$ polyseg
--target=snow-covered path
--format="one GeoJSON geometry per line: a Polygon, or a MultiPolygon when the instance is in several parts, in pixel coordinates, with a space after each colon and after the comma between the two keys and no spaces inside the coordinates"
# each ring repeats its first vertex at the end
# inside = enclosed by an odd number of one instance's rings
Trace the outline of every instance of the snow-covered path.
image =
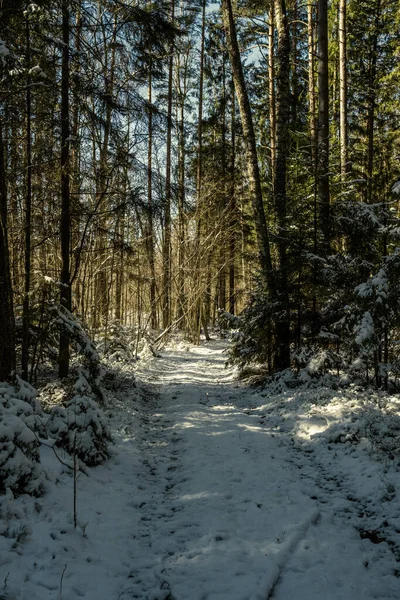
{"type": "Polygon", "coordinates": [[[329,475],[316,460],[294,449],[292,437],[271,419],[266,419],[251,411],[253,393],[235,382],[232,372],[224,369],[223,343],[213,342],[187,352],[168,353],[154,365],[160,370],[156,379],[161,388],[157,411],[151,418],[148,438],[155,487],[159,490],[143,508],[153,555],[161,558],[161,571],[164,587],[175,600],[264,600],[269,597],[281,600],[400,598],[400,581],[392,576],[393,558],[387,547],[376,547],[368,540],[364,540],[345,518],[346,490],[339,490],[329,482],[329,475]],[[376,562],[377,554],[387,560],[387,572],[376,562]]]}
{"type": "Polygon", "coordinates": [[[208,598],[212,599],[265,600],[269,587],[277,575],[277,567],[295,546],[299,536],[318,517],[318,509],[307,494],[302,493],[302,485],[297,468],[282,460],[282,444],[272,431],[234,405],[243,391],[232,381],[232,374],[225,371],[221,343],[194,349],[189,353],[172,353],[164,358],[159,380],[164,385],[158,413],[153,416],[153,453],[154,476],[158,483],[165,481],[165,491],[157,501],[157,510],[149,515],[149,529],[154,540],[152,547],[155,554],[163,556],[163,571],[166,583],[177,600],[208,598]],[[162,440],[157,430],[161,426],[163,430],[162,440]]]}
{"type": "Polygon", "coordinates": [[[354,524],[361,507],[353,499],[339,467],[313,452],[305,452],[296,442],[293,428],[284,424],[279,408],[272,406],[267,415],[259,394],[235,381],[233,372],[224,368],[223,342],[214,341],[197,347],[166,352],[140,373],[152,394],[128,387],[116,393],[113,413],[116,443],[111,461],[90,471],[88,477],[81,475],[78,484],[78,531],[72,528],[72,481],[69,474],[59,475],[59,464],[43,450],[53,481],[45,498],[23,505],[30,533],[20,544],[0,537],[0,596],[3,581],[4,598],[23,600],[133,600],[335,600],[400,599],[400,580],[393,575],[397,565],[386,543],[376,544],[361,538],[354,524]]]}

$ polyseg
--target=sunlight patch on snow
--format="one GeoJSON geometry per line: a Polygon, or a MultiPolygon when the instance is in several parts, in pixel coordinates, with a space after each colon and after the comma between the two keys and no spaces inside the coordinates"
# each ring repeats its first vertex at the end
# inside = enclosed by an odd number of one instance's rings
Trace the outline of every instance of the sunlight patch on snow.
{"type": "Polygon", "coordinates": [[[309,416],[300,416],[296,429],[296,433],[297,437],[304,439],[310,439],[314,435],[322,432],[326,430],[331,425],[325,417],[315,416],[307,417],[309,416]]]}
{"type": "Polygon", "coordinates": [[[229,411],[232,413],[234,412],[232,411],[237,411],[233,414],[240,414],[234,406],[230,405],[215,405],[213,406],[212,407],[212,411],[216,412],[229,411]]]}
{"type": "Polygon", "coordinates": [[[188,420],[184,421],[179,423],[179,428],[186,429],[192,428],[196,428],[197,425],[194,423],[188,420]]]}
{"type": "Polygon", "coordinates": [[[215,497],[221,496],[223,495],[219,492],[209,492],[203,491],[205,492],[200,492],[192,494],[185,494],[179,497],[179,500],[185,502],[189,501],[215,497]]]}
{"type": "Polygon", "coordinates": [[[217,431],[208,431],[203,434],[206,436],[221,436],[234,434],[235,432],[234,430],[224,429],[225,430],[217,431]]]}
{"type": "Polygon", "coordinates": [[[237,426],[246,431],[252,432],[261,433],[264,435],[269,433],[265,426],[261,426],[251,425],[243,423],[239,423],[237,426]]]}

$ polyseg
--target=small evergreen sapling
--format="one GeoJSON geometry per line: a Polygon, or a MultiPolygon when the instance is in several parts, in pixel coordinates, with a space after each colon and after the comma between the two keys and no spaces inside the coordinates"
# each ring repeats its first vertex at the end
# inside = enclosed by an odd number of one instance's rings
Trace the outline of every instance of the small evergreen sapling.
{"type": "Polygon", "coordinates": [[[92,466],[99,464],[109,457],[108,445],[112,440],[106,416],[92,397],[92,390],[82,370],[75,386],[75,395],[66,403],[65,407],[58,406],[53,408],[47,423],[47,432],[49,436],[55,439],[58,446],[63,448],[72,455],[75,455],[87,465],[92,466]]]}
{"type": "Polygon", "coordinates": [[[18,379],[19,385],[15,387],[5,384],[0,384],[0,494],[4,494],[9,488],[14,495],[26,493],[38,496],[42,494],[44,486],[44,473],[40,465],[38,434],[41,428],[37,412],[37,406],[35,402],[35,392],[29,384],[18,379]]]}

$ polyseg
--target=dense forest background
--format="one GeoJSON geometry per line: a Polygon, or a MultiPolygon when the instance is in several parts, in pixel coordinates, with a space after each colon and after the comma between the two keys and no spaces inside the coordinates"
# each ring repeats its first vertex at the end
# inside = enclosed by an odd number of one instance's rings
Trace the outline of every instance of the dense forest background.
{"type": "Polygon", "coordinates": [[[394,385],[400,374],[400,256],[399,252],[400,132],[400,10],[394,0],[243,1],[209,5],[204,1],[137,2],[113,0],[0,0],[0,380],[20,375],[33,382],[43,365],[55,364],[62,378],[69,373],[72,348],[90,358],[96,355],[86,331],[107,351],[115,331],[129,326],[138,337],[150,334],[152,341],[178,328],[194,343],[212,327],[235,328],[231,359],[241,365],[259,361],[269,372],[305,366],[310,377],[322,372],[339,370],[382,386],[394,385]]]}

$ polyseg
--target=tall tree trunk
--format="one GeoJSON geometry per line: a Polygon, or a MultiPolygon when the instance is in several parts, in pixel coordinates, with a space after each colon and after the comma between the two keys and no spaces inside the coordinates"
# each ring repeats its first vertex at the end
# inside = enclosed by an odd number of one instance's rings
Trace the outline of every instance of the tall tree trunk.
{"type": "Polygon", "coordinates": [[[116,272],[115,295],[115,317],[117,321],[121,322],[122,318],[122,295],[124,283],[124,253],[123,249],[124,231],[125,233],[124,227],[125,213],[124,211],[118,220],[117,228],[118,226],[118,235],[121,242],[121,248],[117,257],[116,272]]]}
{"type": "Polygon", "coordinates": [[[152,62],[150,59],[148,82],[148,101],[149,105],[148,122],[148,204],[148,221],[147,244],[147,248],[150,276],[150,325],[153,330],[157,328],[156,295],[155,257],[154,242],[153,206],[152,182],[153,174],[152,160],[153,144],[153,118],[152,95],[152,62]]]}
{"type": "Polygon", "coordinates": [[[109,206],[109,199],[108,189],[110,184],[108,171],[109,151],[109,144],[112,124],[113,108],[112,102],[114,90],[117,28],[118,29],[117,17],[115,16],[113,26],[111,40],[109,40],[109,33],[106,29],[105,24],[101,20],[104,54],[104,66],[103,75],[105,95],[104,135],[100,147],[98,163],[99,163],[98,177],[96,183],[96,203],[102,215],[100,219],[100,230],[97,243],[99,258],[98,272],[96,277],[95,320],[94,326],[105,324],[108,320],[108,286],[107,281],[108,277],[107,270],[108,265],[107,248],[108,241],[107,236],[108,223],[105,215],[109,206]],[[111,49],[111,58],[108,54],[111,49]]]}
{"type": "Polygon", "coordinates": [[[269,51],[268,64],[269,103],[270,138],[270,149],[271,171],[271,181],[274,182],[274,174],[276,155],[276,112],[275,89],[275,75],[274,52],[274,41],[275,17],[274,2],[271,3],[269,18],[268,39],[268,47],[269,51]]]}
{"type": "Polygon", "coordinates": [[[235,147],[236,143],[235,134],[235,112],[236,110],[234,92],[232,98],[231,127],[231,148],[230,171],[230,177],[229,196],[230,208],[229,212],[230,218],[230,233],[229,256],[229,311],[231,314],[235,314],[235,305],[236,301],[235,296],[235,269],[236,247],[236,236],[237,220],[236,209],[235,186],[235,147]]]}
{"type": "Polygon", "coordinates": [[[310,136],[311,152],[313,168],[315,169],[316,163],[316,125],[315,102],[315,62],[314,55],[315,51],[314,28],[314,0],[309,0],[307,7],[307,11],[308,19],[307,23],[308,37],[308,90],[309,112],[309,120],[310,136]]]}
{"type": "Polygon", "coordinates": [[[347,74],[346,57],[347,53],[346,26],[346,16],[347,0],[340,0],[339,5],[339,68],[340,90],[340,155],[341,177],[342,181],[345,181],[348,169],[348,158],[347,153],[348,139],[347,116],[347,74]]]}
{"type": "MultiPolygon", "coordinates": [[[[163,283],[162,306],[163,326],[165,330],[170,325],[171,319],[171,210],[172,192],[171,179],[172,147],[172,110],[173,100],[172,96],[173,88],[173,46],[171,43],[169,60],[168,83],[167,129],[166,160],[166,174],[164,216],[164,231],[163,254],[163,283]]],[[[174,24],[175,14],[175,0],[171,1],[171,23],[174,24]]]]}
{"type": "Polygon", "coordinates": [[[185,257],[185,213],[184,209],[185,199],[185,113],[185,101],[183,94],[181,100],[179,126],[179,175],[178,198],[178,286],[177,319],[181,319],[179,327],[184,328],[184,315],[186,311],[185,300],[185,273],[184,269],[185,257]]]}
{"type": "Polygon", "coordinates": [[[201,37],[200,60],[199,85],[198,123],[197,128],[197,150],[196,154],[197,158],[196,185],[197,208],[200,209],[201,203],[202,168],[202,147],[203,125],[203,96],[204,74],[205,35],[205,27],[206,21],[205,22],[206,9],[206,0],[202,0],[202,16],[201,37]]]}
{"type": "Polygon", "coordinates": [[[323,241],[323,250],[325,255],[329,254],[330,248],[330,197],[329,174],[329,91],[328,68],[328,25],[327,0],[318,0],[317,8],[318,12],[317,16],[318,38],[318,148],[317,152],[318,158],[317,183],[320,223],[323,241]]]}
{"type": "Polygon", "coordinates": [[[9,252],[7,228],[7,193],[4,150],[2,123],[0,115],[0,329],[1,333],[0,354],[0,381],[11,380],[15,371],[16,366],[15,345],[15,328],[13,308],[13,299],[9,260],[9,252]]]}
{"type": "Polygon", "coordinates": [[[201,241],[202,227],[204,219],[203,192],[202,186],[203,180],[203,165],[202,161],[203,157],[203,98],[204,76],[205,40],[206,14],[206,0],[202,0],[202,12],[201,29],[200,52],[199,79],[199,93],[198,110],[197,139],[196,158],[197,162],[196,175],[196,234],[194,263],[195,281],[198,292],[198,298],[191,302],[192,308],[192,313],[190,325],[192,333],[192,341],[199,343],[200,335],[202,311],[203,291],[206,285],[204,281],[204,275],[201,270],[201,241]]]}
{"type": "Polygon", "coordinates": [[[368,142],[367,161],[367,201],[372,204],[373,198],[373,178],[374,156],[374,139],[375,119],[376,97],[376,79],[377,69],[378,47],[378,38],[379,24],[381,13],[381,0],[377,0],[375,7],[374,30],[372,38],[372,44],[370,49],[369,64],[369,77],[368,88],[367,111],[367,138],[368,142]]]}
{"type": "MultiPolygon", "coordinates": [[[[316,116],[315,93],[315,59],[314,10],[315,9],[314,0],[308,0],[307,9],[308,53],[308,92],[309,114],[309,124],[311,155],[311,172],[314,183],[313,188],[313,249],[314,255],[317,255],[318,237],[318,205],[317,182],[317,133],[316,116]]],[[[313,342],[316,331],[317,315],[317,270],[315,262],[312,268],[313,291],[312,300],[312,318],[311,337],[313,342]]]]}
{"type": "MultiPolygon", "coordinates": [[[[25,220],[24,224],[25,236],[24,284],[23,310],[22,321],[22,340],[21,357],[22,377],[28,381],[29,346],[30,342],[29,338],[30,320],[30,301],[29,297],[30,291],[31,269],[31,222],[32,200],[32,149],[31,126],[32,111],[31,102],[31,80],[29,74],[27,80],[26,101],[26,160],[27,170],[25,209],[25,220]]],[[[31,66],[30,29],[29,18],[27,15],[26,23],[27,69],[29,73],[31,66]]]]}
{"type": "Polygon", "coordinates": [[[247,160],[249,183],[257,236],[261,277],[265,289],[275,290],[274,276],[272,266],[268,228],[266,222],[257,154],[256,142],[252,114],[244,76],[232,8],[231,0],[222,0],[222,12],[224,27],[226,32],[227,46],[231,64],[233,78],[240,111],[247,160]]]}
{"type": "MultiPolygon", "coordinates": [[[[79,90],[74,89],[73,98],[73,105],[71,109],[71,139],[74,143],[70,147],[70,163],[71,167],[70,188],[70,200],[72,208],[82,206],[81,201],[82,182],[83,178],[81,172],[81,146],[79,138],[80,130],[80,117],[82,105],[79,90]]],[[[80,288],[80,294],[84,293],[86,288],[82,285],[78,285],[80,279],[79,266],[81,255],[79,249],[81,241],[80,236],[85,227],[83,219],[81,221],[76,209],[74,215],[76,226],[71,228],[71,254],[70,259],[72,263],[70,267],[71,274],[70,279],[70,285],[73,286],[75,279],[77,279],[76,294],[76,307],[84,305],[85,300],[78,296],[78,291],[80,288]]],[[[82,28],[83,24],[81,0],[77,0],[74,6],[75,12],[74,35],[75,46],[74,49],[75,56],[80,56],[82,49],[82,28]]],[[[81,77],[81,65],[79,60],[77,60],[73,71],[70,75],[71,80],[79,81],[81,77]]]]}
{"type": "MultiPolygon", "coordinates": [[[[61,84],[61,214],[60,229],[62,266],[60,279],[61,283],[60,302],[67,310],[71,311],[70,255],[70,241],[71,227],[70,204],[70,128],[69,101],[69,89],[70,85],[69,76],[70,67],[69,62],[69,42],[70,32],[68,0],[63,0],[62,11],[62,36],[63,42],[61,84]]],[[[63,328],[60,333],[59,348],[59,377],[64,377],[68,376],[70,355],[69,348],[69,333],[63,328]]]]}
{"type": "MultiPolygon", "coordinates": [[[[228,189],[228,175],[227,162],[226,139],[226,84],[225,53],[223,53],[222,78],[222,90],[223,94],[222,105],[221,132],[221,162],[223,178],[223,193],[221,198],[220,213],[219,217],[222,227],[226,228],[226,212],[228,189]]],[[[218,290],[218,308],[225,311],[226,307],[226,244],[222,242],[219,249],[219,262],[218,269],[219,273],[218,290]]]]}
{"type": "Polygon", "coordinates": [[[279,370],[290,367],[290,304],[288,286],[288,268],[287,251],[288,247],[286,181],[287,173],[287,158],[289,143],[290,95],[290,42],[285,0],[275,0],[275,8],[278,38],[276,108],[277,127],[276,134],[276,153],[274,191],[275,210],[277,217],[278,232],[277,241],[279,264],[278,300],[280,305],[279,316],[276,320],[276,335],[275,368],[279,370]]]}
{"type": "Polygon", "coordinates": [[[298,63],[299,65],[299,57],[300,53],[298,45],[299,39],[299,4],[298,0],[294,0],[294,6],[292,6],[292,15],[290,29],[292,57],[291,59],[292,63],[290,68],[291,72],[291,98],[290,102],[291,106],[291,112],[290,116],[291,120],[291,126],[294,131],[298,131],[300,129],[298,121],[298,116],[301,109],[301,102],[300,98],[301,90],[299,70],[298,63]]]}

